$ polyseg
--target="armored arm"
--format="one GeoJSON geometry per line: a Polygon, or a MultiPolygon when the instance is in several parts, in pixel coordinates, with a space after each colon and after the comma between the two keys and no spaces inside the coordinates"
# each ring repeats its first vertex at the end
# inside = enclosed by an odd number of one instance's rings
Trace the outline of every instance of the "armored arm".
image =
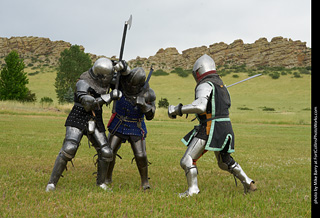
{"type": "Polygon", "coordinates": [[[212,88],[208,83],[205,83],[201,84],[197,87],[195,95],[195,99],[191,104],[185,105],[180,104],[176,106],[170,105],[168,109],[168,114],[170,118],[176,118],[176,115],[182,116],[184,114],[189,114],[191,113],[196,114],[200,114],[206,112],[207,105],[212,89],[212,88]]]}
{"type": "Polygon", "coordinates": [[[142,92],[142,94],[138,96],[137,97],[137,104],[145,115],[147,120],[151,120],[154,118],[156,107],[155,103],[156,97],[155,92],[150,88],[148,88],[146,92],[142,92]]]}
{"type": "Polygon", "coordinates": [[[126,61],[123,60],[121,61],[116,62],[116,63],[114,67],[115,71],[119,72],[120,73],[124,76],[129,74],[131,69],[130,68],[126,61]]]}
{"type": "Polygon", "coordinates": [[[113,90],[112,92],[107,94],[101,95],[101,97],[95,98],[91,95],[90,95],[89,91],[90,87],[88,83],[83,80],[79,80],[76,85],[76,96],[79,101],[86,111],[88,112],[98,108],[104,104],[110,104],[111,101],[119,99],[122,95],[121,91],[117,90],[113,90]]]}

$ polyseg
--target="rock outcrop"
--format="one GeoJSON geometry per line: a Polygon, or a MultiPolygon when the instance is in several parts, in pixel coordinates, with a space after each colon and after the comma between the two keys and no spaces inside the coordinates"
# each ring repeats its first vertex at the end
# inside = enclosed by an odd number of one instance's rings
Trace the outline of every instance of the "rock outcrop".
{"type": "MultiPolygon", "coordinates": [[[[246,65],[247,67],[266,66],[281,66],[289,68],[296,67],[311,66],[311,48],[307,47],[305,42],[297,41],[281,37],[274,37],[270,42],[265,38],[261,38],[250,44],[246,44],[240,39],[236,40],[229,45],[223,42],[215,43],[211,45],[192,48],[187,49],[179,53],[177,49],[172,47],[164,49],[162,48],[153,56],[146,58],[138,57],[129,61],[131,67],[141,66],[147,69],[152,65],[157,69],[163,69],[169,71],[175,68],[180,67],[184,69],[192,69],[194,63],[202,54],[207,54],[213,58],[218,66],[229,65],[246,65]]],[[[56,66],[58,62],[61,52],[65,49],[70,48],[71,43],[62,41],[52,41],[48,38],[34,37],[16,37],[6,38],[0,37],[0,66],[4,63],[4,59],[12,50],[16,50],[24,60],[26,65],[46,64],[52,66],[56,66]]],[[[89,54],[93,61],[99,57],[93,54],[89,54]]],[[[79,47],[84,50],[83,46],[79,47]]]]}
{"type": "MultiPolygon", "coordinates": [[[[20,57],[24,59],[24,63],[27,65],[31,63],[34,65],[45,64],[52,66],[56,66],[60,57],[61,52],[71,47],[71,43],[60,40],[61,41],[52,41],[48,38],[38,37],[34,37],[16,37],[6,38],[0,37],[0,67],[2,62],[4,64],[4,59],[12,50],[16,50],[19,53],[20,57]]],[[[93,61],[99,57],[93,54],[89,54],[93,61]]],[[[84,51],[84,47],[80,45],[80,49],[84,51]]]]}
{"type": "Polygon", "coordinates": [[[270,42],[265,38],[261,38],[250,44],[246,44],[240,39],[236,40],[232,43],[228,45],[228,44],[222,42],[213,44],[208,47],[206,46],[197,47],[184,50],[181,55],[175,48],[160,49],[155,55],[148,58],[138,58],[130,62],[134,65],[138,65],[148,68],[152,63],[156,69],[172,70],[177,67],[180,67],[184,69],[192,69],[194,63],[202,54],[207,54],[213,58],[218,66],[221,66],[226,64],[231,65],[241,65],[245,64],[247,67],[266,66],[281,66],[289,68],[296,67],[311,66],[311,48],[307,47],[305,42],[295,41],[281,37],[274,37],[270,42]]]}

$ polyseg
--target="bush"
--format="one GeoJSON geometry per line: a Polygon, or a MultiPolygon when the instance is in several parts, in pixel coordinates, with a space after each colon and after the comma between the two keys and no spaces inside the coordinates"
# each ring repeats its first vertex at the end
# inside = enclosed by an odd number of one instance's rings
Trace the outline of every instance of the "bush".
{"type": "Polygon", "coordinates": [[[29,89],[27,95],[22,101],[23,102],[35,102],[37,100],[36,95],[35,93],[32,93],[29,89]]]}
{"type": "Polygon", "coordinates": [[[53,99],[49,97],[42,97],[40,100],[40,102],[42,105],[45,104],[51,105],[53,103],[53,99]]]}
{"type": "Polygon", "coordinates": [[[269,76],[271,76],[272,79],[278,79],[280,77],[280,73],[278,72],[272,72],[274,73],[270,73],[269,76]]]}
{"type": "Polygon", "coordinates": [[[302,74],[311,74],[311,70],[310,72],[309,70],[305,68],[301,68],[300,70],[299,68],[299,72],[302,74]]]}
{"type": "Polygon", "coordinates": [[[161,98],[158,103],[158,108],[164,107],[162,108],[168,108],[169,104],[169,103],[167,99],[168,98],[161,98]]]}
{"type": "Polygon", "coordinates": [[[156,71],[154,71],[152,75],[155,76],[165,76],[170,74],[166,72],[161,69],[160,69],[156,71]]]}
{"type": "Polygon", "coordinates": [[[172,71],[171,72],[171,73],[175,73],[179,75],[177,76],[184,77],[188,77],[188,76],[190,73],[190,71],[192,72],[192,70],[185,70],[181,69],[183,68],[176,68],[172,71]]]}
{"type": "Polygon", "coordinates": [[[236,109],[243,110],[253,110],[253,109],[246,107],[239,107],[236,109]]]}
{"type": "Polygon", "coordinates": [[[301,76],[299,72],[295,72],[293,73],[294,77],[295,78],[301,78],[301,76]]]}
{"type": "Polygon", "coordinates": [[[275,111],[275,109],[273,108],[267,107],[266,106],[262,107],[262,110],[265,111],[275,111]]]}

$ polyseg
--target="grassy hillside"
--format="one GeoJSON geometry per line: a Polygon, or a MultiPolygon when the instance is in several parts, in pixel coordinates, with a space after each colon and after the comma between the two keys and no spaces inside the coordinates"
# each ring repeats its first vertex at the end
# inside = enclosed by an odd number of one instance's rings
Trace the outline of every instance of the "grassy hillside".
{"type": "MultiPolygon", "coordinates": [[[[310,124],[311,117],[310,113],[311,105],[311,75],[304,75],[300,78],[294,78],[291,74],[281,76],[277,79],[272,79],[269,75],[264,75],[238,85],[229,88],[232,102],[231,111],[231,118],[236,122],[253,122],[276,123],[310,124]]],[[[150,81],[150,85],[154,89],[157,96],[157,102],[162,98],[167,98],[170,104],[176,105],[180,103],[185,104],[191,103],[194,98],[194,90],[196,83],[191,75],[185,78],[180,77],[176,74],[171,74],[166,76],[153,76],[150,81]]],[[[50,97],[55,101],[52,107],[61,108],[65,108],[69,106],[58,106],[54,85],[56,73],[52,68],[42,68],[38,74],[28,76],[29,80],[28,87],[36,94],[38,103],[42,97],[50,97]]],[[[237,73],[237,78],[234,77],[235,74],[228,74],[222,77],[225,84],[229,85],[248,77],[247,73],[237,73]]],[[[157,113],[158,119],[167,119],[166,110],[159,109],[157,113]]],[[[30,73],[35,72],[28,68],[26,72],[30,73]]]]}
{"type": "MultiPolygon", "coordinates": [[[[148,131],[147,144],[148,160],[152,163],[148,169],[152,189],[144,193],[139,187],[140,182],[136,165],[130,163],[133,156],[129,143],[123,144],[119,152],[123,159],[118,158],[114,171],[113,193],[107,193],[96,187],[94,173],[96,170],[93,159],[96,149],[89,148],[85,136],[72,165],[68,163],[68,170],[60,180],[54,193],[45,193],[45,187],[51,173],[55,159],[61,147],[65,133],[64,122],[72,105],[58,105],[55,97],[54,86],[55,72],[43,71],[29,77],[29,88],[36,93],[38,100],[45,96],[55,99],[53,105],[25,104],[14,102],[0,102],[0,160],[0,217],[311,217],[311,145],[311,84],[311,75],[305,75],[301,78],[292,78],[292,75],[284,75],[277,79],[273,79],[269,76],[262,76],[241,84],[229,88],[232,100],[231,117],[235,134],[235,152],[233,156],[241,165],[248,175],[256,181],[259,191],[245,196],[240,183],[236,187],[233,178],[230,174],[219,169],[213,152],[208,152],[198,162],[200,195],[180,200],[177,194],[187,189],[185,175],[179,163],[186,149],[180,140],[197,122],[190,122],[193,116],[172,120],[168,119],[166,109],[158,109],[154,120],[147,122],[148,131]]],[[[193,99],[195,83],[191,75],[185,79],[173,74],[166,76],[151,77],[151,86],[157,94],[157,101],[161,98],[167,98],[171,104],[189,104],[193,99]]],[[[235,79],[231,73],[222,78],[226,85],[231,84],[247,77],[246,73],[238,73],[239,77],[235,79]]],[[[104,117],[106,123],[110,115],[111,108],[105,108],[104,117]]]]}

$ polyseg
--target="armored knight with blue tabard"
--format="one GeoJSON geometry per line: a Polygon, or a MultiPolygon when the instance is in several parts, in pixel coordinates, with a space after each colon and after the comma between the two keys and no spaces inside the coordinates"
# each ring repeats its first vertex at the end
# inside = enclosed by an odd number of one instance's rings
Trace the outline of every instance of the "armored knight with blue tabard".
{"type": "Polygon", "coordinates": [[[215,61],[212,58],[205,54],[196,61],[193,68],[193,75],[197,83],[195,90],[195,99],[191,104],[185,105],[180,104],[176,106],[170,105],[168,109],[168,114],[170,118],[176,118],[177,115],[181,116],[184,114],[195,114],[199,122],[199,124],[181,140],[188,147],[180,162],[181,167],[184,169],[188,184],[188,188],[185,192],[180,194],[180,197],[186,197],[191,196],[200,192],[197,179],[198,170],[196,164],[197,160],[208,151],[214,151],[218,165],[221,169],[229,172],[239,179],[243,185],[245,193],[256,190],[255,182],[250,178],[246,174],[239,164],[234,160],[230,154],[234,152],[234,145],[235,139],[234,134],[229,116],[229,110],[231,103],[229,92],[216,71],[215,61]]]}
{"type": "Polygon", "coordinates": [[[141,179],[141,187],[145,190],[150,188],[148,177],[148,162],[146,150],[146,144],[147,130],[145,122],[145,119],[150,120],[154,118],[156,108],[155,104],[156,96],[153,90],[149,86],[148,81],[150,78],[152,71],[150,71],[147,81],[146,78],[146,74],[143,68],[139,67],[131,70],[128,75],[121,75],[119,87],[123,94],[121,98],[116,103],[115,110],[109,122],[108,127],[109,133],[108,137],[113,153],[114,158],[113,159],[109,166],[107,174],[107,183],[112,184],[112,175],[115,164],[116,155],[121,146],[121,144],[127,141],[131,144],[131,146],[141,179]]]}
{"type": "Polygon", "coordinates": [[[87,136],[92,145],[97,150],[97,177],[96,182],[98,186],[105,190],[109,190],[106,183],[106,175],[109,164],[113,159],[113,154],[105,133],[106,130],[102,118],[102,106],[110,104],[112,100],[117,100],[121,98],[122,94],[119,90],[114,89],[109,93],[109,88],[116,70],[124,75],[128,73],[120,62],[115,62],[105,58],[99,58],[94,64],[92,68],[82,74],[76,84],[76,89],[74,95],[74,105],[65,122],[66,130],[65,138],[61,149],[56,159],[51,176],[46,188],[46,191],[52,191],[56,189],[56,186],[63,172],[67,167],[67,163],[74,158],[79,147],[83,135],[87,136]]]}

